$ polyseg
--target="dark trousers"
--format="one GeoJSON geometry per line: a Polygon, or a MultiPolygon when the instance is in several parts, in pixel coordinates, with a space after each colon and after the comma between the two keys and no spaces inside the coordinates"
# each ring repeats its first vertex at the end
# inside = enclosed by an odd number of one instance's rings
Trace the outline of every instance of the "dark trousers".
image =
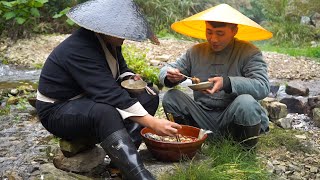
{"type": "MultiPolygon", "coordinates": [[[[98,143],[102,142],[107,137],[114,132],[123,128],[130,127],[133,122],[130,118],[123,120],[116,108],[107,104],[97,103],[88,98],[84,97],[75,100],[54,104],[37,101],[36,105],[38,114],[41,122],[46,129],[53,134],[59,137],[67,140],[71,140],[85,138],[89,138],[94,139],[98,143]]],[[[154,115],[159,105],[159,96],[150,95],[146,93],[143,93],[138,95],[131,95],[136,97],[149,114],[154,115]]]]}

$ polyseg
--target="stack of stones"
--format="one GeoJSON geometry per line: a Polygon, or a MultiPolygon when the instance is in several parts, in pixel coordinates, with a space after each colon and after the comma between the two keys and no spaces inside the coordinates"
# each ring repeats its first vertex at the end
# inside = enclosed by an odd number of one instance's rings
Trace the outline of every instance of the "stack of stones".
{"type": "Polygon", "coordinates": [[[261,101],[260,103],[267,111],[269,117],[271,121],[275,123],[281,127],[287,129],[292,129],[292,118],[286,118],[288,113],[303,114],[309,116],[315,126],[320,127],[320,95],[316,92],[311,95],[308,87],[307,87],[302,83],[298,81],[293,81],[283,85],[271,85],[271,92],[269,96],[261,101]]]}

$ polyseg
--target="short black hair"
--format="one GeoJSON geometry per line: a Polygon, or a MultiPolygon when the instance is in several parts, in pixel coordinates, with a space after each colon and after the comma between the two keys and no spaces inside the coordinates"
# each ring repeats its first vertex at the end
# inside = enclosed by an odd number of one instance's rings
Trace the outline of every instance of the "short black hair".
{"type": "Polygon", "coordinates": [[[233,29],[233,28],[237,27],[237,24],[223,22],[211,21],[205,21],[208,22],[212,27],[216,28],[223,27],[229,26],[228,25],[233,29]]]}

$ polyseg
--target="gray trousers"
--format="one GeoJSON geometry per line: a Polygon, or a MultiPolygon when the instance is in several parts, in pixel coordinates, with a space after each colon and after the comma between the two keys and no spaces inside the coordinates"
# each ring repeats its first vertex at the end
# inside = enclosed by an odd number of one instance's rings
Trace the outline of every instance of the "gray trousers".
{"type": "Polygon", "coordinates": [[[174,117],[180,117],[188,121],[187,124],[193,125],[194,121],[200,128],[213,131],[213,136],[225,134],[225,132],[233,123],[244,126],[254,126],[261,122],[261,128],[262,132],[267,131],[268,125],[269,120],[264,109],[260,105],[251,95],[246,94],[240,95],[225,109],[220,109],[208,110],[184,93],[176,89],[171,89],[164,95],[163,99],[162,104],[164,108],[165,112],[172,113],[174,117]]]}

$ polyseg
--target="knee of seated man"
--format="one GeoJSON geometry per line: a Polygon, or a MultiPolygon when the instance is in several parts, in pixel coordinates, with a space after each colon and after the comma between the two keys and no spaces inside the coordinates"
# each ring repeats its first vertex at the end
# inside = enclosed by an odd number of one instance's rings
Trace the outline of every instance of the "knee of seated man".
{"type": "Polygon", "coordinates": [[[117,110],[113,107],[109,105],[101,103],[96,103],[92,108],[90,111],[90,117],[96,120],[100,119],[104,119],[105,117],[109,117],[116,118],[116,116],[119,116],[119,118],[121,117],[117,110]]]}
{"type": "Polygon", "coordinates": [[[247,94],[245,94],[238,96],[235,100],[235,102],[237,106],[238,107],[243,108],[247,111],[253,110],[251,111],[258,110],[257,108],[259,108],[259,104],[251,95],[247,94]]]}
{"type": "Polygon", "coordinates": [[[184,94],[180,91],[176,89],[171,89],[165,93],[163,99],[163,101],[169,101],[175,99],[180,99],[179,97],[184,94]]]}

